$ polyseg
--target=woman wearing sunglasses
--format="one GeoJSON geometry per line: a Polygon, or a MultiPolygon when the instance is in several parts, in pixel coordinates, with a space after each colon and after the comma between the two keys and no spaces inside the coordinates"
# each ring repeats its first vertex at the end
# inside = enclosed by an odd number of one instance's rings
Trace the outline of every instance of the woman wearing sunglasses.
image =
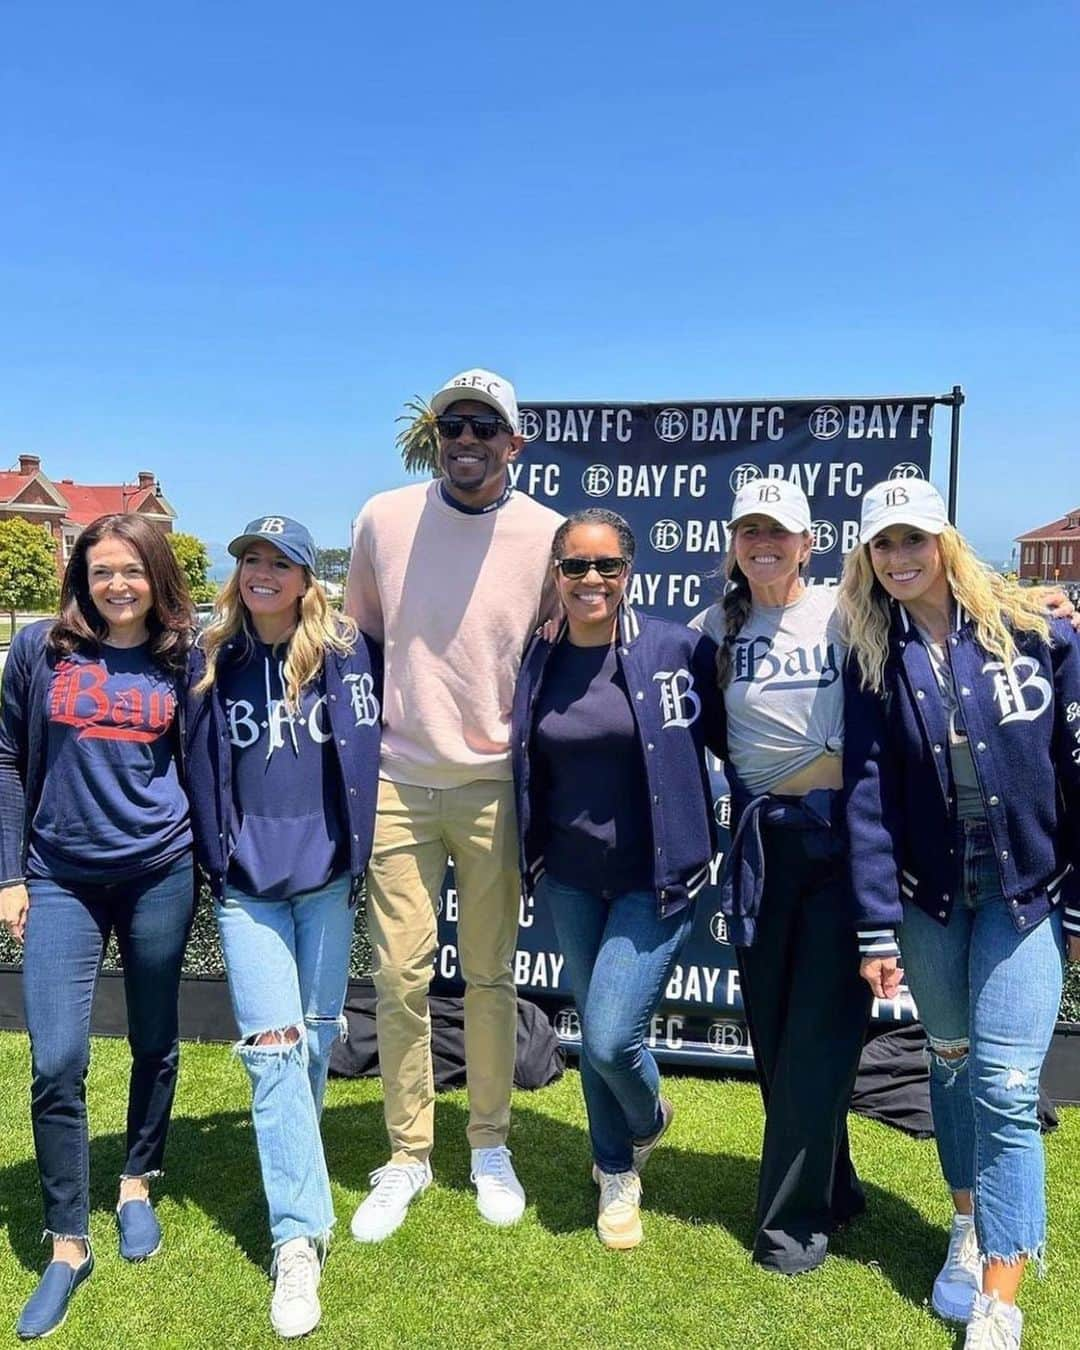
{"type": "Polygon", "coordinates": [[[965,1345],[1007,1350],[1020,1344],[1022,1317],[1014,1303],[1028,1260],[1042,1261],[1046,1236],[1044,1159],[1037,1112],[1039,1075],[1059,1011],[1065,936],[1072,959],[1080,958],[1080,905],[1076,898],[1076,869],[1080,867],[1080,643],[1066,622],[1047,620],[1043,594],[1010,586],[983,566],[947,518],[943,501],[929,482],[880,483],[863,497],[860,545],[847,558],[840,596],[853,656],[846,671],[847,732],[845,761],[852,868],[864,978],[879,997],[892,997],[905,971],[930,1043],[931,1095],[941,1167],[955,1205],[947,1259],[933,1286],[932,1306],[944,1318],[968,1323],[965,1345]]]}
{"type": "Polygon", "coordinates": [[[636,543],[625,519],[605,509],[590,509],[570,515],[553,536],[552,567],[566,619],[552,641],[540,634],[526,653],[515,694],[512,737],[524,887],[550,908],[582,1029],[581,1070],[599,1198],[597,1235],[608,1248],[630,1248],[641,1242],[640,1171],[673,1117],[644,1037],[692,921],[692,901],[705,882],[715,847],[712,801],[704,759],[705,746],[723,752],[723,712],[714,679],[715,643],[675,623],[638,614],[624,599],[636,543]]]}
{"type": "Polygon", "coordinates": [[[380,655],[351,621],[333,613],[315,573],[315,544],[304,526],[282,515],[256,518],[228,547],[238,564],[217,599],[214,616],[193,656],[189,749],[193,825],[199,859],[209,874],[235,1018],[242,1038],[237,1049],[251,1082],[253,1119],[273,1242],[271,1324],[284,1339],[306,1334],[321,1320],[318,1283],[335,1214],[319,1128],[331,1049],[341,1030],[355,909],[372,842],[380,735],[380,655]]]}
{"type": "Polygon", "coordinates": [[[801,573],[811,554],[810,505],[800,488],[784,480],[758,479],[741,488],[733,501],[724,599],[692,621],[720,643],[717,675],[726,703],[730,756],[725,766],[731,790],[733,837],[724,866],[721,903],[737,953],[741,988],[766,1114],[752,1259],[767,1269],[790,1275],[813,1269],[825,1259],[830,1232],[865,1209],[865,1199],[849,1157],[846,1117],[870,1009],[870,992],[855,974],[856,946],[849,909],[842,799],[843,646],[835,613],[836,591],[804,584],[801,573]]]}

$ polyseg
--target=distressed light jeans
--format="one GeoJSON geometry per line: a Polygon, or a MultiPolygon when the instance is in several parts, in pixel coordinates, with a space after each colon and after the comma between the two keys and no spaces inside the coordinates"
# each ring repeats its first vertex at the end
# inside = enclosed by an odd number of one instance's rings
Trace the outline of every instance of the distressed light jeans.
{"type": "Polygon", "coordinates": [[[660,1079],[655,1059],[645,1043],[649,1027],[679,953],[692,927],[692,906],[660,919],[653,891],[626,892],[609,901],[587,891],[563,885],[547,874],[537,886],[537,900],[549,906],[582,1029],[580,1067],[594,1160],[602,1172],[619,1173],[631,1168],[634,1142],[648,1138],[660,1128],[660,1079]]]}
{"type": "Polygon", "coordinates": [[[230,888],[216,910],[233,1010],[241,1038],[237,1048],[253,1087],[253,1120],[274,1248],[297,1236],[325,1240],[335,1219],[319,1125],[332,1045],[341,1035],[355,909],[349,905],[350,877],[345,873],[320,889],[282,901],[261,900],[230,888]],[[260,1035],[283,1033],[276,1043],[257,1044],[260,1035]]]}
{"type": "Polygon", "coordinates": [[[1058,909],[1032,928],[1017,930],[1002,892],[992,842],[983,821],[961,821],[956,834],[956,903],[945,928],[916,906],[906,904],[900,942],[906,978],[929,1038],[931,1100],[941,1169],[951,1191],[972,1191],[976,1229],[982,1258],[1010,1263],[1025,1257],[1042,1261],[1046,1237],[1045,1166],[1037,1109],[1040,1072],[1053,1032],[1061,998],[1064,958],[1062,915],[1058,909]],[[949,1059],[940,1052],[965,1052],[949,1059]]]}

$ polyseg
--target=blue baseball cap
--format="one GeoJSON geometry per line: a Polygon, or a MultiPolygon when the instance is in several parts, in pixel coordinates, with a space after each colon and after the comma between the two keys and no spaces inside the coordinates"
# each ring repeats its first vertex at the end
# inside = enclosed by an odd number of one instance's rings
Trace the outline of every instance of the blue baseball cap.
{"type": "Polygon", "coordinates": [[[277,515],[267,515],[252,520],[243,532],[228,544],[228,553],[239,558],[254,540],[263,540],[275,546],[294,563],[304,566],[314,573],[316,566],[315,545],[310,533],[302,524],[288,517],[277,515]]]}

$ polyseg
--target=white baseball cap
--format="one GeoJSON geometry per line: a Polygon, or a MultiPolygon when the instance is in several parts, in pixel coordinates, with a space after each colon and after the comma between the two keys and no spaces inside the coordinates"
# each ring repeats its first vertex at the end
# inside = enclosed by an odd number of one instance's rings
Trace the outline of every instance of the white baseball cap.
{"type": "Polygon", "coordinates": [[[927,480],[920,478],[908,478],[881,482],[868,489],[862,498],[859,541],[862,545],[868,543],[883,529],[899,524],[919,529],[938,536],[949,524],[945,503],[936,488],[927,480]]]}
{"type": "Polygon", "coordinates": [[[785,479],[773,478],[757,478],[745,482],[735,495],[729,522],[731,528],[741,519],[750,515],[761,514],[776,521],[789,531],[803,533],[811,530],[811,512],[807,497],[797,485],[785,479]]]}
{"type": "Polygon", "coordinates": [[[460,400],[473,400],[489,405],[504,418],[516,435],[520,430],[517,399],[513,385],[506,379],[490,371],[478,368],[455,375],[431,398],[430,405],[436,416],[440,415],[453,403],[460,400]]]}

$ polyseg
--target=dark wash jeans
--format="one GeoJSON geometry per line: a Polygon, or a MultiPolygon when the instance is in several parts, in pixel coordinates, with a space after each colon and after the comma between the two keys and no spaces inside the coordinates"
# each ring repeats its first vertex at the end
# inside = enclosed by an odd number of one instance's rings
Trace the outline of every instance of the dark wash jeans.
{"type": "Polygon", "coordinates": [[[127,1154],[123,1176],[159,1174],[175,1091],[179,1053],[177,1006],[181,965],[195,907],[193,867],[190,853],[168,865],[125,882],[98,884],[31,878],[24,950],[23,995],[32,1053],[31,1111],[36,1153],[43,1194],[46,1232],[53,1236],[86,1237],[89,1225],[89,1145],[85,1094],[92,1001],[108,937],[115,930],[123,965],[132,1060],[127,1117],[127,1154]]]}
{"type": "Polygon", "coordinates": [[[870,987],[860,978],[857,941],[846,903],[846,836],[840,828],[788,829],[762,824],[765,882],[754,945],[738,951],[741,986],[765,1110],[765,1128],[759,1179],[753,1260],[786,1275],[812,1269],[825,1259],[830,1230],[865,1210],[865,1198],[850,1159],[846,1118],[870,1011],[870,987]]]}

